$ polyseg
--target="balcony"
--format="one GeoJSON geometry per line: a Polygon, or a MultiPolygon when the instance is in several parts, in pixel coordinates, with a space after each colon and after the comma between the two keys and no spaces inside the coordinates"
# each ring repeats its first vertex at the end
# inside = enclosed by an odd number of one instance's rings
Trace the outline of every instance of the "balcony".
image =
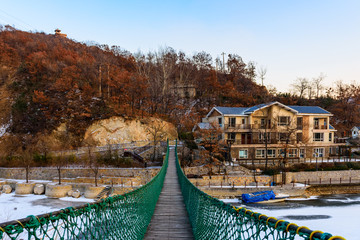
{"type": "MultiPolygon", "coordinates": [[[[261,129],[265,129],[265,126],[258,124],[234,124],[236,125],[230,124],[226,124],[225,127],[226,130],[252,130],[261,129]]],[[[268,129],[270,129],[269,127],[268,129]]]]}
{"type": "MultiPolygon", "coordinates": [[[[236,139],[234,143],[234,145],[238,145],[253,144],[261,144],[265,145],[265,140],[261,139],[247,139],[239,140],[241,139],[236,139]]],[[[277,139],[269,139],[267,142],[267,144],[283,144],[287,142],[285,141],[281,141],[277,139]]],[[[296,143],[296,141],[295,140],[291,140],[287,143],[291,145],[292,145],[296,143]]]]}
{"type": "Polygon", "coordinates": [[[328,129],[328,125],[314,125],[314,129],[322,129],[323,130],[328,129]]]}
{"type": "Polygon", "coordinates": [[[237,129],[235,130],[242,129],[251,129],[251,125],[249,124],[226,124],[225,127],[225,129],[237,129]]]}

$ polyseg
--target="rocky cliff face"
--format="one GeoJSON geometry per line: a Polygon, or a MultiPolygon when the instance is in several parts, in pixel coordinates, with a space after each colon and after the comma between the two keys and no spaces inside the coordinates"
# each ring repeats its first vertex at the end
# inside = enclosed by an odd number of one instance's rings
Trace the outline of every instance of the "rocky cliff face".
{"type": "Polygon", "coordinates": [[[98,121],[92,124],[87,130],[84,136],[84,140],[92,139],[98,143],[98,145],[102,145],[136,141],[152,141],[155,134],[163,140],[169,139],[173,139],[177,138],[177,132],[175,126],[172,124],[155,118],[137,119],[126,119],[122,117],[111,117],[111,118],[103,120],[98,121]]]}

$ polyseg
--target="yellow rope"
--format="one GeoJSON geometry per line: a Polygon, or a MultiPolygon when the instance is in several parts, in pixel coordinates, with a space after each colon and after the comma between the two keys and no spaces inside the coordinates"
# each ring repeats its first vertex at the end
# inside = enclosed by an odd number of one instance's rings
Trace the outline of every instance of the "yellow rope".
{"type": "Polygon", "coordinates": [[[20,221],[16,220],[24,229],[25,227],[24,226],[20,221]]]}
{"type": "Polygon", "coordinates": [[[327,240],[332,240],[339,239],[346,240],[346,239],[340,236],[333,236],[327,240]]]}
{"type": "Polygon", "coordinates": [[[321,234],[324,232],[317,230],[316,230],[312,232],[309,237],[309,240],[312,240],[313,235],[316,233],[321,233],[321,234]]]}
{"type": "Polygon", "coordinates": [[[275,225],[275,230],[277,227],[277,226],[280,222],[284,222],[284,220],[278,220],[275,225]]]}
{"type": "Polygon", "coordinates": [[[266,222],[266,224],[267,226],[270,219],[278,220],[274,217],[269,217],[266,222]]]}
{"type": "Polygon", "coordinates": [[[309,228],[304,226],[302,226],[298,228],[296,232],[296,234],[299,234],[299,231],[304,228],[304,229],[308,229],[309,231],[309,228]]]}
{"type": "Polygon", "coordinates": [[[287,225],[286,229],[287,233],[289,231],[289,227],[293,225],[294,226],[298,226],[298,225],[294,223],[291,223],[287,225]]]}

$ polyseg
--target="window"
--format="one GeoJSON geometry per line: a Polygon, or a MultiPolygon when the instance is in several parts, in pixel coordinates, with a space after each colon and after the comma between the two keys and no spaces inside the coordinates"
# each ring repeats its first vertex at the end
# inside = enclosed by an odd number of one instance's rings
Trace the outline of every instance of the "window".
{"type": "Polygon", "coordinates": [[[228,139],[231,140],[235,140],[235,133],[228,133],[228,139]]]}
{"type": "Polygon", "coordinates": [[[259,136],[259,142],[263,142],[264,144],[265,140],[266,138],[268,143],[270,142],[270,133],[261,133],[260,131],[259,136]]]}
{"type": "Polygon", "coordinates": [[[257,149],[256,152],[256,158],[265,158],[265,149],[257,149]]]}
{"type": "Polygon", "coordinates": [[[242,150],[239,150],[239,158],[248,158],[248,150],[246,149],[242,150]]]}
{"type": "Polygon", "coordinates": [[[268,149],[267,154],[268,157],[271,158],[275,158],[276,156],[276,149],[268,149]]]}
{"type": "Polygon", "coordinates": [[[262,118],[261,121],[261,128],[265,128],[265,119],[262,118]]]}
{"type": "Polygon", "coordinates": [[[324,157],[324,148],[314,148],[314,155],[313,153],[314,157],[324,157]]]}
{"type": "Polygon", "coordinates": [[[297,133],[296,135],[296,139],[298,143],[302,142],[303,134],[301,133],[297,133]]]}
{"type": "Polygon", "coordinates": [[[278,157],[285,157],[285,149],[278,149],[278,157]]]}
{"type": "Polygon", "coordinates": [[[319,119],[318,118],[314,118],[314,127],[315,129],[319,129],[319,119]]]}
{"type": "Polygon", "coordinates": [[[292,148],[288,150],[290,151],[289,152],[288,157],[297,157],[297,149],[293,148],[292,148]]]}
{"type": "Polygon", "coordinates": [[[324,140],[324,133],[314,133],[313,136],[313,141],[319,142],[323,142],[324,140]]]}
{"type": "Polygon", "coordinates": [[[332,142],[332,133],[329,133],[329,142],[332,142]]]}
{"type": "Polygon", "coordinates": [[[222,118],[218,118],[218,123],[221,128],[222,126],[222,118]]]}
{"type": "Polygon", "coordinates": [[[299,154],[300,159],[301,158],[305,158],[305,149],[300,149],[299,154]]]}
{"type": "Polygon", "coordinates": [[[280,139],[278,140],[284,142],[288,140],[288,137],[286,133],[279,133],[278,139],[280,139]]]}
{"type": "Polygon", "coordinates": [[[242,118],[242,124],[246,124],[246,119],[244,118],[242,118]]]}
{"type": "Polygon", "coordinates": [[[236,123],[236,118],[229,118],[229,127],[235,127],[236,123]]]}
{"type": "Polygon", "coordinates": [[[301,117],[297,117],[297,129],[302,129],[303,127],[303,118],[301,117]]]}
{"type": "Polygon", "coordinates": [[[289,125],[290,121],[290,117],[288,116],[279,116],[278,119],[278,125],[281,126],[285,126],[289,125]]]}

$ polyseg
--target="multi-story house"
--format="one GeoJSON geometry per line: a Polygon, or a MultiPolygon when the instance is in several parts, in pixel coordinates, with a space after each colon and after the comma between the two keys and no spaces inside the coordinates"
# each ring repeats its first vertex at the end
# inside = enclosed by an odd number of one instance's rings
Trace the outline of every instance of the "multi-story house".
{"type": "Polygon", "coordinates": [[[265,159],[267,154],[267,159],[284,157],[285,153],[287,158],[302,158],[327,157],[335,154],[339,145],[334,142],[334,134],[336,130],[329,124],[332,114],[318,106],[288,106],[278,102],[273,102],[262,104],[247,108],[241,107],[214,107],[201,122],[206,122],[218,127],[222,130],[222,137],[227,143],[231,144],[231,154],[232,158],[241,159],[265,159]]]}

